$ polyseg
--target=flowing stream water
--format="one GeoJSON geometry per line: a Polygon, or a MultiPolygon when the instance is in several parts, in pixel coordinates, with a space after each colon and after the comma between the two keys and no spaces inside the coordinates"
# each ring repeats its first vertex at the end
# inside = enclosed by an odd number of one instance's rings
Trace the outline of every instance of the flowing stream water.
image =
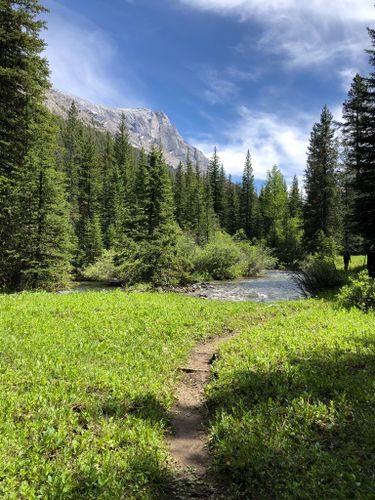
{"type": "MultiPolygon", "coordinates": [[[[206,287],[199,288],[195,291],[188,293],[191,295],[211,299],[215,299],[231,301],[242,301],[271,302],[283,300],[294,300],[303,298],[303,295],[294,282],[291,273],[287,271],[266,271],[262,277],[228,281],[212,282],[206,287]]],[[[62,293],[99,291],[110,291],[115,289],[104,282],[81,282],[77,287],[62,293]]]]}
{"type": "Polygon", "coordinates": [[[242,301],[271,302],[283,300],[294,300],[304,298],[303,294],[298,288],[292,278],[292,273],[285,271],[266,271],[264,275],[260,277],[223,282],[212,282],[207,289],[203,291],[196,292],[192,295],[204,296],[210,299],[218,299],[232,301],[242,301]]]}

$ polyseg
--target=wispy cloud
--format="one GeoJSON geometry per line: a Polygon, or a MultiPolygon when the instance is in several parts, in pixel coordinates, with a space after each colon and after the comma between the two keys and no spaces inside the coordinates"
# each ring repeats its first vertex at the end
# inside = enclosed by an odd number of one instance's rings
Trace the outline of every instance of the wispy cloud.
{"type": "MultiPolygon", "coordinates": [[[[375,10],[370,0],[312,0],[305,2],[298,0],[178,0],[183,4],[202,10],[212,11],[222,14],[236,16],[240,22],[257,21],[263,26],[264,31],[258,42],[258,46],[264,51],[284,56],[284,62],[289,66],[301,66],[305,67],[318,64],[330,63],[336,59],[344,58],[348,61],[366,60],[366,56],[363,50],[368,44],[368,39],[365,28],[369,24],[375,20],[375,10]]],[[[238,49],[248,50],[247,42],[239,44],[238,49]]]]}
{"type": "Polygon", "coordinates": [[[58,89],[92,101],[96,103],[116,106],[139,105],[145,105],[144,100],[140,95],[138,90],[141,86],[135,74],[129,69],[127,81],[118,81],[113,72],[118,56],[118,49],[112,39],[86,18],[52,0],[46,3],[51,12],[47,17],[48,29],[44,34],[47,43],[46,56],[49,61],[53,86],[58,89]]]}
{"type": "Polygon", "coordinates": [[[271,14],[278,20],[285,16],[291,16],[295,17],[303,14],[307,14],[317,16],[321,18],[321,23],[324,23],[326,19],[335,19],[339,18],[353,21],[367,21],[375,18],[372,2],[365,0],[311,0],[308,2],[302,2],[299,0],[180,0],[180,2],[197,8],[225,13],[233,12],[243,20],[256,17],[263,19],[271,14]]]}
{"type": "Polygon", "coordinates": [[[225,102],[237,95],[238,91],[237,85],[231,80],[225,77],[225,75],[219,73],[216,69],[206,66],[198,68],[198,72],[203,85],[203,90],[202,94],[206,101],[207,101],[211,104],[217,104],[225,102]]]}
{"type": "Polygon", "coordinates": [[[267,172],[275,163],[280,167],[289,182],[295,173],[299,176],[303,175],[306,163],[306,153],[311,129],[314,122],[318,121],[319,117],[300,113],[293,114],[292,124],[285,118],[272,113],[257,112],[243,106],[238,111],[238,118],[229,131],[221,144],[216,144],[214,140],[191,138],[190,142],[196,144],[207,156],[211,156],[214,146],[216,145],[221,159],[227,172],[236,175],[242,174],[247,148],[252,153],[254,172],[256,178],[262,180],[266,178],[267,172]]]}

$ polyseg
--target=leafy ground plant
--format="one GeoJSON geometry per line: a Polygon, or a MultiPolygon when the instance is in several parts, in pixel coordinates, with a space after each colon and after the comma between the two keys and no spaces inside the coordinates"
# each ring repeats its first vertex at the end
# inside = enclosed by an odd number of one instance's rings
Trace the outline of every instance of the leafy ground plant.
{"type": "Polygon", "coordinates": [[[375,317],[358,311],[339,311],[323,301],[310,300],[300,306],[298,311],[280,314],[266,324],[254,327],[222,348],[221,356],[214,366],[215,377],[207,391],[212,410],[211,441],[219,473],[230,480],[233,492],[243,498],[373,498],[374,490],[375,394],[374,380],[375,370],[375,317]]]}
{"type": "Polygon", "coordinates": [[[0,296],[0,393],[0,497],[6,499],[58,498],[71,499],[123,498],[130,499],[156,498],[167,473],[168,458],[163,442],[167,411],[173,400],[174,388],[179,372],[177,368],[182,365],[193,345],[199,340],[218,333],[241,320],[264,314],[266,310],[254,306],[205,302],[179,295],[132,294],[116,291],[109,292],[63,295],[43,293],[0,296]]]}
{"type": "Polygon", "coordinates": [[[370,278],[367,271],[363,271],[358,275],[351,278],[348,285],[342,287],[338,295],[338,303],[343,307],[348,308],[355,307],[366,312],[370,310],[375,311],[375,279],[370,278]]]}

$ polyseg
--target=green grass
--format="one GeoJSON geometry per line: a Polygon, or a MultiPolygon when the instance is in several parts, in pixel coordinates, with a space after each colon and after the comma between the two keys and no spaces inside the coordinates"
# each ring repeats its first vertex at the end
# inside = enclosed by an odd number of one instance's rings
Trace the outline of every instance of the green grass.
{"type": "Polygon", "coordinates": [[[292,314],[279,314],[265,324],[252,327],[222,348],[220,357],[214,367],[216,378],[206,390],[212,411],[211,442],[219,472],[231,481],[233,490],[247,498],[359,498],[374,498],[375,444],[375,317],[355,311],[339,311],[323,301],[309,300],[306,307],[292,314]]]}
{"type": "Polygon", "coordinates": [[[167,456],[163,442],[167,411],[173,402],[174,388],[178,375],[177,367],[182,365],[193,345],[199,340],[252,319],[266,314],[268,309],[249,305],[225,304],[198,300],[179,295],[129,294],[118,292],[59,295],[43,293],[0,296],[0,498],[85,498],[154,498],[167,473],[167,456]]]}
{"type": "Polygon", "coordinates": [[[345,497],[370,498],[373,477],[370,444],[374,442],[374,391],[372,373],[374,366],[374,317],[355,311],[337,311],[321,300],[274,304],[232,303],[196,300],[182,295],[146,293],[112,292],[60,295],[44,293],[0,295],[0,499],[146,499],[157,498],[171,472],[164,442],[168,410],[173,402],[175,388],[182,366],[193,346],[202,339],[234,328],[243,334],[222,348],[222,357],[214,364],[216,377],[207,392],[212,410],[211,441],[219,472],[231,479],[235,497],[243,493],[246,498],[336,498],[345,497]]]}
{"type": "MultiPolygon", "coordinates": [[[[357,273],[366,267],[366,256],[362,255],[352,255],[351,257],[351,261],[349,264],[349,272],[354,273],[352,272],[357,273]]],[[[344,270],[344,265],[343,258],[342,256],[338,256],[335,258],[335,262],[337,269],[344,270]]]]}

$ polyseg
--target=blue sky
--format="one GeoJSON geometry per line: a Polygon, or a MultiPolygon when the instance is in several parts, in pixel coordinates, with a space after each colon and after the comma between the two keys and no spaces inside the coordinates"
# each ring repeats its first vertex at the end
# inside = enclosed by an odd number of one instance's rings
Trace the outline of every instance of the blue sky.
{"type": "Polygon", "coordinates": [[[340,118],[341,106],[355,72],[368,73],[367,55],[363,50],[370,47],[366,26],[375,27],[375,9],[371,0],[241,0],[44,0],[44,4],[51,10],[46,19],[50,28],[44,35],[48,44],[47,55],[50,62],[52,83],[56,88],[100,104],[121,107],[145,107],[165,112],[186,140],[201,149],[209,156],[216,144],[227,173],[237,176],[241,174],[247,148],[251,151],[256,178],[262,180],[273,164],[278,164],[288,181],[295,173],[302,177],[305,166],[307,143],[313,123],[318,120],[323,105],[327,104],[336,118],[340,118]]]}

